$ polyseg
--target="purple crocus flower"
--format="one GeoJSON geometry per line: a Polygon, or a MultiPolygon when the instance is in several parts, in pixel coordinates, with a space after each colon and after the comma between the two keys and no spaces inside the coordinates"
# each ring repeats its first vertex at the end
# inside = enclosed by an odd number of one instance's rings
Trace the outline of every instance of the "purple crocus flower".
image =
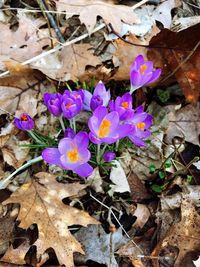
{"type": "Polygon", "coordinates": [[[130,121],[133,126],[131,133],[130,132],[129,137],[134,144],[139,147],[145,146],[145,142],[141,139],[144,139],[150,136],[151,135],[151,131],[147,129],[152,126],[153,117],[149,114],[145,112],[143,106],[139,106],[135,111],[135,112],[131,120],[130,121]]]}
{"type": "Polygon", "coordinates": [[[105,162],[110,162],[114,159],[116,158],[116,154],[113,152],[108,151],[103,154],[103,158],[105,162]]]}
{"type": "Polygon", "coordinates": [[[111,111],[117,111],[119,115],[121,121],[126,120],[132,117],[133,113],[132,106],[132,97],[130,93],[125,93],[122,97],[118,96],[115,101],[113,100],[111,100],[109,104],[110,110],[111,111]]]}
{"type": "Polygon", "coordinates": [[[130,72],[131,89],[131,93],[142,86],[153,82],[158,79],[161,74],[161,69],[158,69],[154,70],[153,67],[153,62],[151,61],[145,61],[143,56],[142,55],[138,55],[134,61],[131,67],[130,72]]]}
{"type": "Polygon", "coordinates": [[[132,129],[132,124],[120,125],[119,116],[118,112],[114,111],[109,113],[108,112],[107,108],[100,106],[94,111],[94,112],[92,117],[89,119],[88,124],[90,130],[89,137],[91,141],[92,142],[96,144],[100,144],[104,142],[108,144],[114,143],[116,141],[130,134],[130,133],[132,129]]]}
{"type": "Polygon", "coordinates": [[[110,94],[110,90],[106,91],[106,88],[102,81],[100,81],[96,86],[94,90],[93,95],[89,92],[86,90],[84,90],[84,109],[90,111],[92,110],[93,112],[98,106],[102,106],[107,107],[111,96],[110,94]]]}
{"type": "Polygon", "coordinates": [[[44,102],[48,109],[53,115],[58,117],[60,116],[62,112],[61,105],[62,99],[62,95],[59,93],[51,93],[46,92],[43,96],[44,102]]]}
{"type": "Polygon", "coordinates": [[[47,148],[43,150],[42,154],[43,160],[50,164],[55,164],[61,166],[63,169],[70,170],[82,177],[86,177],[91,175],[93,171],[93,168],[87,163],[89,160],[91,156],[90,152],[88,149],[89,140],[88,135],[86,132],[80,132],[77,134],[72,138],[69,137],[61,139],[58,145],[58,148],[47,148]]]}
{"type": "Polygon", "coordinates": [[[75,91],[71,92],[67,90],[66,90],[63,95],[62,99],[62,103],[61,107],[63,112],[63,116],[67,118],[67,119],[71,119],[77,115],[82,110],[83,106],[83,98],[84,96],[82,90],[80,91],[75,91]]]}
{"type": "Polygon", "coordinates": [[[28,131],[33,129],[34,127],[34,122],[32,118],[26,113],[25,112],[21,114],[20,117],[21,118],[14,118],[14,123],[17,128],[22,130],[26,130],[28,131]]]}

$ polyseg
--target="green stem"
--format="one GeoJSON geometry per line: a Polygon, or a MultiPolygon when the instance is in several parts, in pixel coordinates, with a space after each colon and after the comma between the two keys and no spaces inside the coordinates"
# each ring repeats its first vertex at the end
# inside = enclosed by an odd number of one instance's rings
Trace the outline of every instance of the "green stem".
{"type": "Polygon", "coordinates": [[[72,119],[74,132],[76,133],[76,118],[75,117],[72,119]]]}
{"type": "Polygon", "coordinates": [[[118,152],[119,146],[119,140],[116,141],[115,151],[118,152]]]}
{"type": "Polygon", "coordinates": [[[39,144],[43,143],[34,133],[33,131],[28,131],[29,134],[32,138],[33,139],[37,142],[35,143],[41,143],[39,144]]]}
{"type": "Polygon", "coordinates": [[[65,127],[64,123],[63,118],[64,117],[60,116],[59,119],[63,132],[65,132],[65,127]]]}
{"type": "Polygon", "coordinates": [[[12,177],[16,175],[19,172],[36,163],[43,160],[42,156],[40,156],[38,157],[33,159],[29,161],[17,169],[5,179],[0,181],[0,190],[6,188],[7,186],[11,181],[12,177]]]}
{"type": "Polygon", "coordinates": [[[100,146],[102,145],[98,144],[97,147],[97,156],[96,154],[97,164],[101,163],[100,162],[101,155],[100,150],[100,146]]]}

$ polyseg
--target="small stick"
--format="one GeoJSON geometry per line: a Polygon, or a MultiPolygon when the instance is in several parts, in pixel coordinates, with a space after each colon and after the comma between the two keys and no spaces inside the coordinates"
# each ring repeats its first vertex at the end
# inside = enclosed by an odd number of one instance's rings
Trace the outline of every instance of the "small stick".
{"type": "Polygon", "coordinates": [[[134,245],[135,246],[139,249],[142,254],[144,254],[144,253],[140,247],[133,241],[126,231],[122,225],[119,221],[115,214],[114,213],[111,209],[112,208],[110,208],[106,205],[100,201],[96,198],[90,193],[90,196],[96,201],[103,206],[108,209],[115,219],[121,228],[122,230],[128,238],[134,245]]]}
{"type": "MultiPolygon", "coordinates": [[[[53,16],[51,13],[43,13],[44,14],[44,16],[48,17],[49,21],[55,32],[58,40],[60,41],[58,42],[64,43],[65,41],[64,37],[63,37],[61,32],[57,25],[53,16]]],[[[43,10],[46,11],[44,10],[48,10],[48,6],[46,2],[44,1],[46,0],[37,0],[38,3],[42,11],[43,12],[43,10]]]]}
{"type": "Polygon", "coordinates": [[[132,6],[132,10],[133,10],[139,7],[149,1],[150,0],[143,0],[138,3],[132,6]]]}

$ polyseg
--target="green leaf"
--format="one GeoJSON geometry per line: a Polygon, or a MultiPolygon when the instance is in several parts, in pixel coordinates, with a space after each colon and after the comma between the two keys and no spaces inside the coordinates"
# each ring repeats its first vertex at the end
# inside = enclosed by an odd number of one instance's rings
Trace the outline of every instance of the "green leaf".
{"type": "Polygon", "coordinates": [[[154,173],[156,169],[155,165],[154,164],[150,164],[152,165],[149,165],[149,171],[150,173],[154,173]]]}
{"type": "Polygon", "coordinates": [[[166,168],[170,168],[171,166],[171,159],[167,159],[166,161],[165,159],[164,166],[166,168]]]}
{"type": "Polygon", "coordinates": [[[157,193],[161,193],[163,189],[163,186],[157,185],[158,184],[153,184],[151,187],[152,190],[157,193]]]}
{"type": "Polygon", "coordinates": [[[191,183],[193,178],[191,175],[187,175],[186,179],[188,183],[191,183]]]}
{"type": "Polygon", "coordinates": [[[165,177],[165,175],[163,171],[159,171],[158,174],[160,178],[160,179],[164,179],[165,177]]]}

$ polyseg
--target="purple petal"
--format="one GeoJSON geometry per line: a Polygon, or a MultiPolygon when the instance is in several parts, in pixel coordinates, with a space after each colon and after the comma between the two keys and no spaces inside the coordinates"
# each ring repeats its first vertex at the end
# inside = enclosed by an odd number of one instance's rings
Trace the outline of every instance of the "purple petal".
{"type": "Polygon", "coordinates": [[[61,155],[58,149],[56,148],[47,148],[42,151],[42,156],[43,160],[50,164],[55,164],[60,165],[60,157],[61,155]]]}
{"type": "Polygon", "coordinates": [[[105,95],[107,92],[106,93],[106,88],[102,81],[99,81],[99,82],[96,86],[93,93],[94,96],[98,95],[101,96],[105,95]]]}
{"type": "Polygon", "coordinates": [[[131,68],[130,69],[131,73],[133,70],[138,70],[140,66],[140,65],[144,64],[144,59],[143,55],[138,55],[135,59],[133,63],[132,64],[131,68]]]}
{"type": "Polygon", "coordinates": [[[95,133],[96,135],[97,133],[101,122],[97,117],[93,116],[88,120],[88,126],[91,132],[95,133]]]}
{"type": "Polygon", "coordinates": [[[84,163],[86,164],[83,164],[74,169],[73,171],[77,174],[82,177],[87,177],[91,175],[93,171],[93,168],[88,163],[84,163]]]}
{"type": "Polygon", "coordinates": [[[101,144],[103,141],[95,136],[91,131],[89,134],[89,138],[92,143],[97,144],[101,144]]]}
{"type": "Polygon", "coordinates": [[[104,153],[103,158],[105,162],[110,162],[114,159],[116,158],[116,154],[114,152],[108,151],[104,153]]]}
{"type": "Polygon", "coordinates": [[[117,132],[120,139],[125,137],[129,135],[131,132],[133,128],[134,127],[130,124],[126,124],[124,125],[119,125],[117,129],[117,132]]]}
{"type": "Polygon", "coordinates": [[[115,142],[119,139],[118,135],[116,134],[115,136],[111,136],[110,138],[110,136],[108,137],[102,138],[102,142],[107,144],[111,144],[115,142]]]}
{"type": "Polygon", "coordinates": [[[61,154],[67,153],[69,150],[73,150],[74,146],[74,143],[72,139],[70,138],[65,138],[61,139],[58,145],[58,149],[61,154]]]}
{"type": "Polygon", "coordinates": [[[21,122],[19,118],[14,118],[14,124],[18,129],[23,130],[24,130],[22,126],[21,127],[21,122]]]}
{"type": "Polygon", "coordinates": [[[97,96],[93,96],[91,100],[90,105],[91,110],[93,110],[93,111],[99,106],[103,105],[103,100],[98,94],[97,96]]]}
{"type": "Polygon", "coordinates": [[[141,79],[142,81],[142,75],[137,71],[133,70],[130,75],[130,80],[132,85],[141,86],[142,86],[141,79]]]}
{"type": "Polygon", "coordinates": [[[145,146],[145,142],[143,140],[138,137],[133,135],[129,135],[130,140],[136,145],[136,146],[141,147],[145,146]]]}
{"type": "Polygon", "coordinates": [[[68,138],[73,139],[75,137],[75,133],[73,129],[69,127],[67,128],[66,128],[64,133],[64,137],[70,137],[68,138]]]}
{"type": "Polygon", "coordinates": [[[111,137],[112,133],[116,130],[116,128],[119,123],[119,114],[115,111],[112,112],[108,114],[104,117],[104,120],[108,120],[111,124],[109,128],[109,134],[106,136],[104,137],[111,137]]]}
{"type": "Polygon", "coordinates": [[[145,129],[146,129],[152,126],[153,116],[152,116],[148,114],[144,121],[145,125],[145,129]]]}
{"type": "Polygon", "coordinates": [[[153,74],[151,78],[148,82],[148,83],[152,83],[153,82],[159,78],[161,74],[161,69],[155,69],[157,70],[153,71],[153,74]]]}
{"type": "Polygon", "coordinates": [[[151,73],[153,72],[148,72],[150,73],[146,73],[143,75],[141,75],[141,79],[140,83],[141,81],[141,86],[142,86],[149,83],[149,81],[151,78],[153,74],[151,73]]]}
{"type": "Polygon", "coordinates": [[[144,75],[149,72],[152,72],[153,68],[153,62],[151,61],[147,61],[144,63],[146,66],[146,70],[144,71],[144,75]]]}
{"type": "Polygon", "coordinates": [[[89,138],[87,133],[85,132],[80,132],[74,137],[73,141],[76,143],[78,149],[80,146],[80,148],[84,148],[84,149],[88,147],[89,142],[89,138]]]}
{"type": "Polygon", "coordinates": [[[90,104],[92,96],[92,95],[89,91],[85,90],[83,90],[84,96],[84,101],[83,106],[84,110],[91,111],[90,104]]]}

